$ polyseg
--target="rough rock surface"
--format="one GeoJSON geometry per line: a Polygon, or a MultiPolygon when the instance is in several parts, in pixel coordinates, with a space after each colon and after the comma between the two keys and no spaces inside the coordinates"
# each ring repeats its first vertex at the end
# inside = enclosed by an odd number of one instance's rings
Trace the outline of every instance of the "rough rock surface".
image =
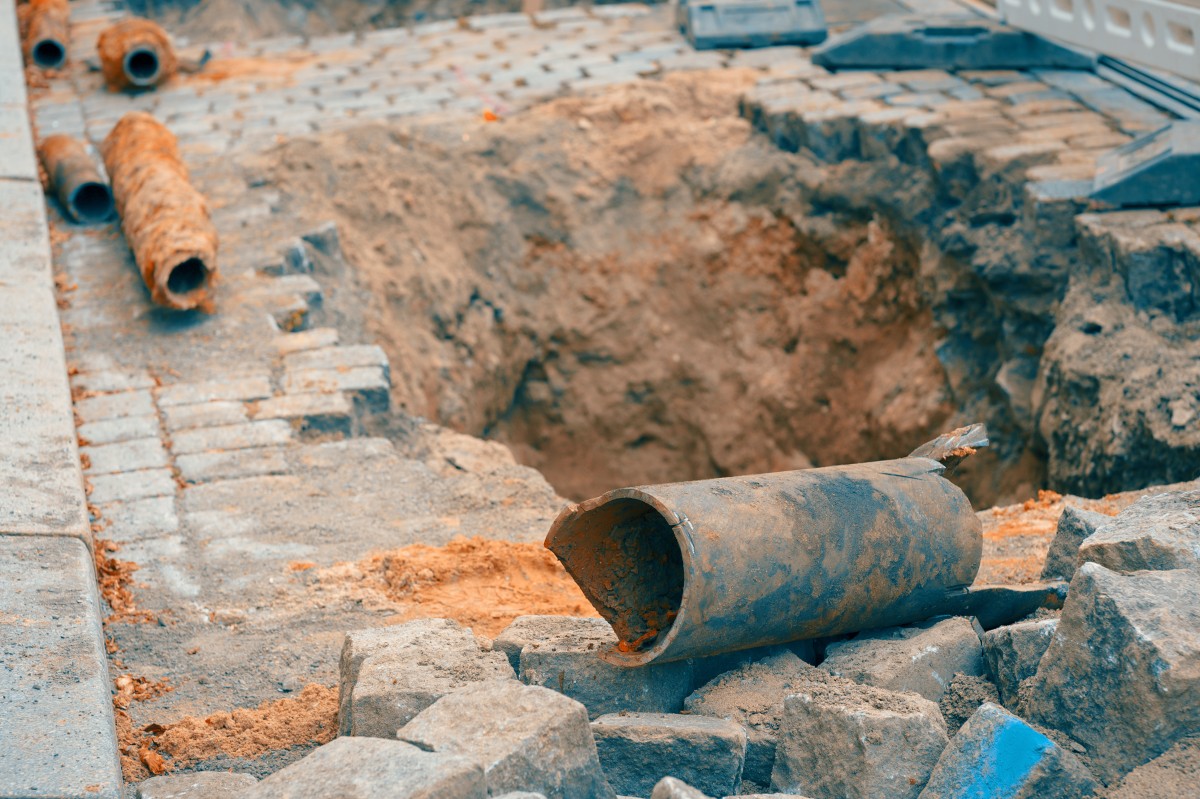
{"type": "Polygon", "coordinates": [[[1152,495],[1139,500],[1085,540],[1079,550],[1079,560],[1094,562],[1114,571],[1165,570],[1200,567],[1200,490],[1152,495]]]}
{"type": "Polygon", "coordinates": [[[848,641],[830,645],[820,668],[832,674],[884,689],[917,693],[935,703],[939,700],[951,679],[957,673],[980,677],[984,672],[979,628],[973,620],[963,617],[952,617],[946,619],[861,633],[848,641]]]}
{"type": "Polygon", "coordinates": [[[154,777],[139,784],[137,788],[137,799],[235,799],[244,791],[256,784],[258,780],[253,775],[215,771],[189,774],[169,775],[154,777]]]}
{"type": "Polygon", "coordinates": [[[494,795],[516,790],[534,790],[552,799],[611,799],[614,793],[606,782],[588,724],[586,709],[580,703],[548,689],[522,684],[512,679],[478,683],[448,694],[417,715],[400,730],[397,737],[428,751],[464,756],[484,765],[489,793],[494,795]]]}
{"type": "Polygon", "coordinates": [[[812,681],[828,679],[826,673],[809,665],[790,652],[783,652],[756,662],[745,664],[719,677],[686,698],[684,705],[689,713],[729,719],[745,727],[749,736],[743,777],[757,784],[769,784],[785,697],[812,681]]]}
{"type": "Polygon", "coordinates": [[[1098,783],[1076,757],[1018,718],[997,705],[987,702],[976,711],[947,746],[920,795],[921,799],[985,799],[989,797],[1055,797],[1059,799],[1077,799],[1091,795],[1098,783]]]}
{"type": "Polygon", "coordinates": [[[710,799],[708,796],[679,779],[671,777],[665,777],[655,786],[650,799],[710,799]]]}
{"type": "Polygon", "coordinates": [[[969,718],[986,702],[999,703],[999,695],[996,685],[984,678],[956,673],[938,703],[950,735],[956,733],[969,718]]]}
{"type": "Polygon", "coordinates": [[[987,631],[983,637],[983,649],[988,675],[998,689],[1001,702],[1007,707],[1015,709],[1020,683],[1035,674],[1042,657],[1052,640],[1059,622],[1056,617],[1041,620],[1021,622],[987,631]]]}
{"type": "Polygon", "coordinates": [[[351,632],[346,635],[340,662],[339,708],[339,734],[393,738],[397,730],[438,699],[453,690],[477,682],[498,678],[516,678],[504,653],[491,651],[487,643],[476,638],[471,631],[448,619],[423,619],[396,626],[351,632]]]}
{"type": "Polygon", "coordinates": [[[1200,737],[1191,737],[1181,740],[1156,759],[1135,769],[1123,778],[1120,783],[1102,795],[1107,799],[1170,799],[1196,795],[1200,780],[1200,737]]]}
{"type": "Polygon", "coordinates": [[[519,670],[521,650],[528,644],[545,641],[563,631],[562,616],[536,615],[519,616],[493,640],[493,648],[506,654],[515,672],[519,670]]]}
{"type": "Polygon", "coordinates": [[[1060,730],[1086,746],[1094,774],[1106,785],[1165,751],[1178,739],[1200,728],[1200,604],[1200,572],[1189,570],[1158,571],[1121,575],[1094,563],[1084,563],[1073,578],[1058,628],[1035,674],[1022,688],[1022,716],[1060,730]]]}
{"type": "Polygon", "coordinates": [[[608,623],[598,618],[560,617],[556,630],[541,640],[525,645],[520,654],[520,679],[527,684],[551,688],[583,703],[593,720],[604,714],[631,711],[671,713],[680,710],[691,687],[691,665],[685,661],[635,668],[618,667],[601,660],[598,654],[617,645],[617,639],[608,623]]]}
{"type": "Polygon", "coordinates": [[[1045,579],[1059,579],[1070,580],[1075,571],[1080,545],[1100,527],[1113,521],[1111,516],[1067,505],[1060,516],[1054,537],[1050,545],[1041,577],[1045,579]]]}
{"type": "Polygon", "coordinates": [[[334,796],[345,799],[485,799],[487,792],[483,767],[467,758],[427,752],[404,742],[367,737],[343,737],[326,744],[295,763],[271,775],[240,795],[237,799],[315,799],[334,796]]]}
{"type": "Polygon", "coordinates": [[[721,796],[736,793],[740,787],[747,743],[746,731],[740,724],[722,719],[703,716],[647,713],[601,715],[591,726],[605,774],[614,790],[623,795],[647,796],[664,776],[673,776],[706,793],[721,796]]]}
{"type": "Polygon", "coordinates": [[[937,705],[915,694],[894,692],[838,679],[824,684],[812,684],[786,699],[771,783],[772,790],[810,795],[816,799],[862,799],[885,796],[891,799],[916,799],[948,741],[945,724],[937,705]]]}

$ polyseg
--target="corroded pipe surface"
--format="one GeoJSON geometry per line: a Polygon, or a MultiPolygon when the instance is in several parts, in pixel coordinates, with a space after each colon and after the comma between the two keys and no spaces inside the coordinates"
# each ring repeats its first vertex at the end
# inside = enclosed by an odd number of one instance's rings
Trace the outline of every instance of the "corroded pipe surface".
{"type": "Polygon", "coordinates": [[[81,142],[66,135],[59,134],[44,138],[39,149],[39,154],[51,186],[67,214],[76,221],[87,224],[101,222],[109,218],[113,210],[113,198],[110,189],[81,142]]]}
{"type": "Polygon", "coordinates": [[[912,457],[891,461],[615,490],[567,509],[555,520],[546,541],[601,615],[612,624],[621,644],[602,657],[620,665],[635,666],[905,623],[930,617],[975,580],[982,554],[982,527],[963,492],[943,477],[944,465],[928,458],[912,457]]]}
{"type": "Polygon", "coordinates": [[[160,26],[148,20],[140,18],[129,18],[106,29],[100,34],[97,45],[102,71],[108,88],[113,91],[131,88],[147,88],[159,85],[174,74],[177,68],[177,60],[168,36],[160,26]]]}
{"type": "Polygon", "coordinates": [[[23,12],[25,23],[25,36],[23,44],[27,62],[46,69],[57,69],[66,64],[69,40],[69,8],[67,0],[31,0],[23,12]]]}
{"type": "Polygon", "coordinates": [[[175,309],[210,308],[209,288],[217,276],[217,236],[205,199],[190,183],[188,173],[180,158],[174,135],[152,116],[143,112],[131,112],[123,117],[104,140],[102,152],[126,239],[135,256],[140,272],[155,302],[175,309]]]}

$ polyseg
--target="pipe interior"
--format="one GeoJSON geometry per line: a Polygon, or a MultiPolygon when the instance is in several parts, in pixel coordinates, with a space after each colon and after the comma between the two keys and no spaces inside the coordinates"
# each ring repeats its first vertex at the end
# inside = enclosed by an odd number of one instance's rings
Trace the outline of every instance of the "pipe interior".
{"type": "Polygon", "coordinates": [[[58,68],[64,63],[66,56],[66,49],[61,43],[53,39],[45,39],[36,43],[33,48],[32,55],[34,61],[40,68],[58,68]]]}
{"type": "Polygon", "coordinates": [[[126,73],[134,83],[145,84],[151,82],[157,77],[160,68],[158,54],[151,49],[139,48],[128,53],[125,60],[126,73]]]}
{"type": "Polygon", "coordinates": [[[71,209],[74,216],[81,222],[96,222],[106,220],[113,211],[113,199],[109,189],[105,184],[94,182],[86,182],[76,188],[71,197],[71,209]]]}
{"type": "Polygon", "coordinates": [[[185,295],[204,287],[208,279],[209,271],[207,267],[200,258],[190,258],[175,266],[168,275],[167,287],[170,292],[177,295],[185,295]]]}
{"type": "Polygon", "coordinates": [[[685,579],[682,554],[672,528],[652,506],[638,499],[623,498],[611,501],[582,515],[573,525],[568,545],[560,552],[555,548],[566,567],[603,617],[612,625],[626,651],[646,649],[670,627],[678,613],[682,599],[685,579]]]}

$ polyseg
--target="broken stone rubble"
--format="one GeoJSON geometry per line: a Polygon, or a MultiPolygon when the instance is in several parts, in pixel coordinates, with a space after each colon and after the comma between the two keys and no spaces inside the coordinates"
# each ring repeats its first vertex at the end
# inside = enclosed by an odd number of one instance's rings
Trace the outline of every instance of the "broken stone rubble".
{"type": "Polygon", "coordinates": [[[1078,555],[1080,562],[1094,562],[1116,572],[1130,572],[1145,570],[1200,569],[1200,490],[1160,494],[1144,497],[1120,513],[1082,542],[1078,555]]]}
{"type": "Polygon", "coordinates": [[[1112,521],[1111,516],[1078,508],[1069,505],[1064,508],[1057,524],[1055,535],[1051,542],[1041,575],[1043,580],[1060,579],[1069,581],[1074,573],[1079,549],[1084,540],[1093,534],[1102,526],[1112,521]]]}
{"type": "Polygon", "coordinates": [[[1020,683],[1036,673],[1038,665],[1052,640],[1059,622],[1058,618],[1048,618],[1040,620],[1021,622],[987,631],[983,637],[983,648],[988,674],[998,689],[1002,704],[1009,709],[1016,709],[1020,683]]]}
{"type": "Polygon", "coordinates": [[[739,724],[719,718],[678,714],[629,713],[600,716],[591,726],[604,771],[614,790],[623,795],[646,796],[665,775],[679,778],[705,793],[723,796],[737,793],[741,785],[747,740],[746,730],[739,724]]]}

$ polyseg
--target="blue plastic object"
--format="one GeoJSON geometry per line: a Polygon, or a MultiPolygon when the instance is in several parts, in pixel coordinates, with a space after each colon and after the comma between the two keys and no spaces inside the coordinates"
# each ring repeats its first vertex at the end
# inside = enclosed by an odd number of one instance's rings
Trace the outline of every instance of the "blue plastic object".
{"type": "Polygon", "coordinates": [[[824,41],[827,35],[823,11],[818,0],[689,0],[680,10],[682,31],[696,50],[766,47],[784,45],[812,45],[824,41]]]}

